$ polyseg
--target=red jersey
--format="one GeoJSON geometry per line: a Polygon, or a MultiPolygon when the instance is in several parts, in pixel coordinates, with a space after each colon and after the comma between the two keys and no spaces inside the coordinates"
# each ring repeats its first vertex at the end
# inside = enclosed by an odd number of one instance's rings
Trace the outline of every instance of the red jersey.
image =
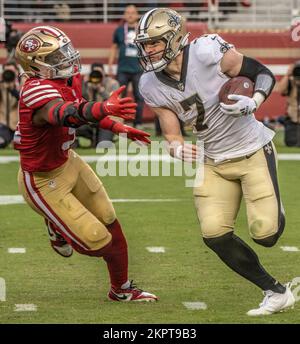
{"type": "Polygon", "coordinates": [[[45,79],[31,78],[26,81],[21,91],[19,103],[19,122],[16,129],[14,140],[14,148],[19,150],[22,170],[30,172],[43,172],[50,171],[62,165],[68,159],[68,151],[75,139],[75,129],[66,127],[54,126],[49,124],[39,127],[33,124],[32,120],[35,111],[43,106],[48,102],[56,98],[66,101],[80,102],[83,100],[81,92],[81,79],[79,74],[72,78],[72,86],[68,86],[68,79],[45,79]]]}

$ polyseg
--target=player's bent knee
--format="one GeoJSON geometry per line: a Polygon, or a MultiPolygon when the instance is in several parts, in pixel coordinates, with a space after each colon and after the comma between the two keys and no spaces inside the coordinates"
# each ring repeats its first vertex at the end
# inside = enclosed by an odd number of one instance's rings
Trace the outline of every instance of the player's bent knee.
{"type": "Polygon", "coordinates": [[[220,220],[222,219],[218,219],[218,216],[208,216],[201,220],[200,221],[201,230],[203,237],[218,237],[232,231],[232,228],[223,225],[223,221],[220,220]]]}
{"type": "Polygon", "coordinates": [[[113,223],[116,219],[116,214],[114,209],[112,208],[105,212],[105,214],[103,216],[103,221],[104,223],[109,225],[109,224],[113,223]]]}
{"type": "Polygon", "coordinates": [[[83,238],[87,245],[92,249],[100,249],[105,246],[111,241],[112,237],[108,230],[107,229],[102,223],[98,222],[99,223],[94,223],[87,226],[83,229],[83,238]]]}
{"type": "Polygon", "coordinates": [[[274,234],[274,228],[270,228],[269,232],[264,231],[260,231],[260,235],[259,237],[252,233],[254,242],[265,247],[272,247],[275,245],[282,234],[285,227],[285,218],[283,214],[281,214],[278,227],[274,234]],[[267,234],[270,233],[269,235],[267,234]]]}

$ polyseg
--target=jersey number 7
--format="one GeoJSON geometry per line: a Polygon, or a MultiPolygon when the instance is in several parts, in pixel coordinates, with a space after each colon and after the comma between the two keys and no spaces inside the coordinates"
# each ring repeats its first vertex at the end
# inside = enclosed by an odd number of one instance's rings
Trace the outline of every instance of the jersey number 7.
{"type": "Polygon", "coordinates": [[[196,122],[195,127],[197,130],[198,131],[202,131],[208,128],[206,124],[203,124],[205,115],[205,110],[201,99],[199,95],[197,93],[180,102],[181,105],[185,112],[190,110],[192,105],[195,104],[196,104],[197,111],[198,113],[196,122]]]}

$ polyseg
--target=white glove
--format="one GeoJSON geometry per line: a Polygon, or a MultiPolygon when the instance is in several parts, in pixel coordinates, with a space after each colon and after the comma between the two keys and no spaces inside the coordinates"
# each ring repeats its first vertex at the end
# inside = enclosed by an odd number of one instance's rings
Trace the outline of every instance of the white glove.
{"type": "Polygon", "coordinates": [[[228,95],[228,99],[237,101],[236,103],[229,105],[228,105],[224,103],[220,103],[221,111],[227,115],[230,115],[234,117],[240,117],[249,115],[256,111],[257,105],[254,99],[246,96],[233,94],[229,94],[231,95],[228,95]]]}

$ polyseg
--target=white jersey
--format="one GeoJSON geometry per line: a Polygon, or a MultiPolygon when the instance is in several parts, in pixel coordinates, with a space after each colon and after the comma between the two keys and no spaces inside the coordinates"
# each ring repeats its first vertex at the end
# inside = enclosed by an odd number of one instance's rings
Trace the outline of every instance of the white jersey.
{"type": "Polygon", "coordinates": [[[142,75],[139,86],[140,92],[149,106],[167,108],[171,110],[186,124],[191,124],[198,139],[204,141],[205,155],[217,162],[242,156],[253,153],[273,139],[274,132],[255,119],[254,115],[250,115],[236,118],[223,113],[220,108],[218,95],[222,85],[230,78],[221,72],[220,62],[225,52],[233,46],[224,41],[221,37],[215,34],[211,34],[197,38],[184,48],[182,69],[180,82],[172,78],[163,72],[149,72],[142,75]]]}

